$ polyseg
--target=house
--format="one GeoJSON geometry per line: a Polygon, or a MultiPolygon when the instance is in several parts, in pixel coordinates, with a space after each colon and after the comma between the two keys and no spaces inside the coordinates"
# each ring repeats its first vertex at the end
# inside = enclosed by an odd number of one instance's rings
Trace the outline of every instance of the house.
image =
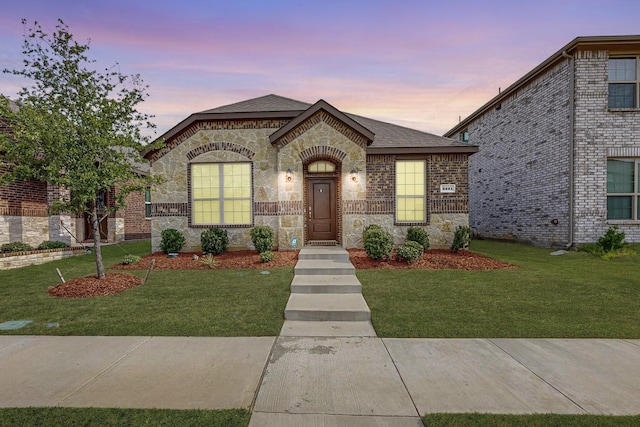
{"type": "Polygon", "coordinates": [[[570,247],[596,241],[612,225],[626,233],[627,242],[640,242],[640,35],[628,36],[578,37],[562,48],[447,132],[445,136],[479,146],[479,153],[469,159],[469,182],[470,224],[477,235],[489,238],[510,239],[551,247],[570,247]]]}
{"type": "MultiPolygon", "coordinates": [[[[68,191],[46,182],[31,179],[27,181],[18,181],[0,187],[0,244],[15,242],[23,242],[35,247],[44,241],[62,241],[72,245],[80,241],[92,240],[94,236],[87,215],[83,213],[73,214],[49,215],[48,209],[53,201],[68,195],[68,191]]],[[[101,239],[105,242],[151,238],[150,223],[148,219],[149,207],[149,192],[146,194],[132,193],[127,196],[125,208],[107,216],[100,223],[101,239]]],[[[115,200],[114,188],[101,194],[97,201],[103,214],[105,208],[112,206],[115,200]]],[[[0,121],[0,132],[11,133],[10,129],[0,121]]],[[[15,103],[10,103],[10,108],[19,108],[15,103]]],[[[145,170],[141,169],[137,173],[146,174],[145,170]]],[[[3,169],[0,164],[0,174],[3,169]]]]}
{"type": "Polygon", "coordinates": [[[253,226],[268,225],[275,231],[279,250],[299,248],[308,244],[362,247],[362,229],[369,224],[378,224],[393,233],[396,243],[404,243],[408,226],[423,226],[428,231],[433,246],[450,245],[456,226],[468,224],[467,169],[469,156],[478,151],[475,146],[435,135],[343,112],[323,100],[311,104],[275,95],[267,95],[193,114],[162,135],[163,145],[146,153],[152,174],[165,177],[166,182],[153,188],[151,204],[153,250],[158,250],[162,230],[172,228],[180,230],[186,237],[185,250],[200,250],[200,234],[207,228],[219,227],[227,230],[231,249],[251,248],[249,232],[253,226]]]}

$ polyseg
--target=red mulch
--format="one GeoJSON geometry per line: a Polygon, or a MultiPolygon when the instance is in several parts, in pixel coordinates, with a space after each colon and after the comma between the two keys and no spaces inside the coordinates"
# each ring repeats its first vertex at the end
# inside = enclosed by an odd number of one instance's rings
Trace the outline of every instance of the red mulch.
{"type": "MultiPolygon", "coordinates": [[[[275,260],[263,264],[257,251],[246,250],[230,252],[213,257],[218,263],[214,268],[202,263],[203,257],[193,253],[181,253],[175,258],[169,258],[166,254],[159,252],[143,257],[140,262],[134,265],[113,265],[110,269],[127,270],[144,270],[148,269],[152,259],[155,259],[154,270],[173,270],[186,269],[193,270],[250,268],[263,269],[296,265],[299,251],[276,251],[275,260]]],[[[518,267],[465,250],[453,253],[448,250],[429,249],[421,259],[409,264],[403,261],[396,261],[394,257],[390,260],[371,260],[362,249],[348,249],[351,261],[356,269],[409,269],[422,270],[445,269],[481,270],[510,269],[518,267]]],[[[49,293],[54,296],[69,298],[83,298],[114,294],[141,285],[143,279],[124,273],[107,273],[106,278],[99,281],[94,275],[72,280],[49,289],[49,293]]]]}

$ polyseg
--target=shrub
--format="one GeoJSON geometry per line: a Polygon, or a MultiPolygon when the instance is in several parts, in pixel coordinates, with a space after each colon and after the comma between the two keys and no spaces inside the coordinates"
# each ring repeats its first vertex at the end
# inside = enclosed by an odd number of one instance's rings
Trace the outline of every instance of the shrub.
{"type": "Polygon", "coordinates": [[[257,251],[261,253],[271,251],[274,245],[274,232],[272,228],[268,226],[256,226],[250,231],[251,240],[257,251]]]}
{"type": "Polygon", "coordinates": [[[128,254],[123,257],[122,265],[131,265],[136,264],[141,261],[141,257],[136,255],[130,254],[128,254]]]}
{"type": "Polygon", "coordinates": [[[396,259],[399,261],[406,260],[409,265],[418,259],[422,258],[424,253],[424,249],[423,245],[418,242],[410,240],[401,246],[397,248],[396,253],[396,259]]]}
{"type": "Polygon", "coordinates": [[[407,240],[419,243],[423,248],[423,250],[427,250],[429,248],[430,244],[427,232],[423,228],[417,227],[409,227],[407,234],[407,240]]]}
{"type": "Polygon", "coordinates": [[[183,234],[179,231],[175,229],[166,229],[162,231],[161,236],[160,249],[165,253],[176,253],[180,251],[185,243],[185,239],[183,234]]]}
{"type": "Polygon", "coordinates": [[[471,242],[472,231],[471,227],[467,226],[458,226],[455,231],[454,238],[451,248],[451,251],[455,253],[461,249],[465,249],[469,246],[470,240],[471,242]]]}
{"type": "Polygon", "coordinates": [[[624,248],[626,245],[625,240],[625,236],[626,236],[624,232],[619,232],[617,226],[609,227],[605,234],[598,239],[596,244],[602,249],[604,253],[612,252],[613,251],[624,248]]]}
{"type": "Polygon", "coordinates": [[[69,247],[68,243],[57,241],[43,241],[37,248],[37,249],[42,250],[54,249],[65,248],[69,247]]]}
{"type": "Polygon", "coordinates": [[[262,263],[265,263],[273,261],[275,259],[276,255],[274,252],[270,251],[267,251],[260,253],[260,259],[262,263]]]}
{"type": "Polygon", "coordinates": [[[228,246],[228,235],[226,229],[215,228],[205,230],[201,234],[201,245],[203,253],[215,255],[219,255],[227,252],[228,246]]]}
{"type": "Polygon", "coordinates": [[[364,248],[369,258],[374,260],[383,259],[390,259],[393,249],[393,239],[391,234],[377,225],[371,225],[367,227],[363,233],[364,248]]]}
{"type": "Polygon", "coordinates": [[[21,252],[32,251],[33,247],[25,243],[21,242],[14,242],[10,243],[6,243],[1,246],[0,247],[0,252],[5,253],[17,252],[21,252]]]}

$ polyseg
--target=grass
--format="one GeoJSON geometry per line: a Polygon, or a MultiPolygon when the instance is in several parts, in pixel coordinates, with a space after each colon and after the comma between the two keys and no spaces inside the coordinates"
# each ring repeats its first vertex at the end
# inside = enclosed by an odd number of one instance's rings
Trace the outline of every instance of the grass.
{"type": "Polygon", "coordinates": [[[49,407],[47,408],[0,408],[0,427],[31,426],[65,427],[70,426],[98,426],[102,427],[139,426],[165,426],[198,427],[202,426],[227,427],[247,427],[251,414],[245,409],[219,410],[181,410],[137,409],[71,408],[49,407]]]}
{"type": "MultiPolygon", "coordinates": [[[[94,255],[83,255],[41,265],[0,272],[0,323],[11,320],[33,320],[32,324],[14,331],[0,331],[0,334],[162,336],[277,336],[283,324],[283,313],[289,294],[289,286],[293,276],[293,268],[272,268],[266,276],[256,269],[234,270],[196,270],[154,270],[146,284],[115,295],[83,299],[68,299],[51,297],[47,292],[48,287],[60,283],[54,268],[59,268],[67,280],[96,273],[94,255]],[[47,328],[47,323],[58,322],[59,327],[47,328]]],[[[149,241],[103,247],[105,265],[109,266],[121,262],[124,254],[143,255],[150,253],[149,241]]],[[[143,278],[147,271],[128,271],[143,278]]]]}
{"type": "Polygon", "coordinates": [[[612,426],[636,426],[640,425],[640,416],[614,416],[580,415],[542,414],[520,415],[486,414],[472,413],[468,414],[429,414],[422,417],[423,422],[425,426],[434,427],[456,427],[460,426],[469,427],[483,427],[487,426],[492,427],[562,427],[595,426],[601,427],[612,426]]]}
{"type": "Polygon", "coordinates": [[[363,286],[363,293],[372,311],[372,321],[379,337],[435,337],[458,338],[493,337],[518,338],[552,337],[557,338],[640,338],[640,306],[637,302],[640,298],[640,277],[637,273],[640,254],[605,260],[583,252],[570,252],[561,256],[550,256],[552,250],[524,245],[485,241],[473,241],[471,247],[473,251],[517,265],[519,269],[484,271],[433,270],[360,270],[357,274],[363,286]]]}

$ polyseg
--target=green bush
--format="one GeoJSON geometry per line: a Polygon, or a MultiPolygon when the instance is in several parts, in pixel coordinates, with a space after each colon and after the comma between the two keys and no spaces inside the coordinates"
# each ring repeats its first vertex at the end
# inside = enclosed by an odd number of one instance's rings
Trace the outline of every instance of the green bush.
{"type": "Polygon", "coordinates": [[[69,247],[68,243],[57,241],[43,241],[37,248],[37,249],[42,250],[54,249],[65,248],[69,247]]]}
{"type": "Polygon", "coordinates": [[[10,243],[6,243],[1,246],[0,247],[0,252],[5,253],[19,252],[23,252],[32,251],[33,247],[25,243],[21,242],[14,242],[10,243]]]}
{"type": "Polygon", "coordinates": [[[250,232],[251,240],[257,251],[261,253],[273,250],[274,242],[274,232],[272,228],[268,226],[255,226],[250,232]]]}
{"type": "Polygon", "coordinates": [[[423,228],[417,227],[409,227],[407,234],[407,240],[419,243],[423,248],[423,250],[427,250],[429,248],[430,244],[427,232],[423,228]]]}
{"type": "Polygon", "coordinates": [[[602,249],[604,253],[612,252],[625,247],[626,245],[625,240],[625,236],[626,236],[624,232],[619,232],[617,226],[609,227],[605,234],[598,239],[596,244],[602,249]]]}
{"type": "Polygon", "coordinates": [[[469,245],[472,235],[472,231],[471,227],[467,226],[458,226],[455,231],[454,238],[451,248],[451,252],[457,253],[456,252],[461,249],[466,249],[469,245]]]}
{"type": "Polygon", "coordinates": [[[162,231],[161,236],[160,249],[165,253],[175,253],[179,252],[182,248],[185,242],[185,238],[183,234],[179,231],[175,229],[166,229],[162,231]]]}
{"type": "Polygon", "coordinates": [[[225,229],[215,228],[205,230],[201,234],[201,245],[203,253],[214,255],[219,255],[227,252],[229,240],[227,232],[225,229]]]}
{"type": "Polygon", "coordinates": [[[136,255],[130,254],[128,254],[123,257],[122,265],[131,265],[136,264],[141,261],[141,257],[136,255]]]}
{"type": "Polygon", "coordinates": [[[409,240],[404,244],[396,249],[396,259],[399,261],[405,260],[409,264],[423,257],[424,249],[423,245],[418,242],[409,240]]]}
{"type": "Polygon", "coordinates": [[[265,263],[273,261],[275,259],[276,255],[274,252],[270,251],[267,251],[260,253],[260,259],[262,263],[265,263]]]}
{"type": "Polygon", "coordinates": [[[390,259],[393,251],[393,239],[391,234],[377,225],[370,225],[363,231],[363,240],[365,252],[367,253],[368,257],[374,260],[383,259],[390,259]]]}

